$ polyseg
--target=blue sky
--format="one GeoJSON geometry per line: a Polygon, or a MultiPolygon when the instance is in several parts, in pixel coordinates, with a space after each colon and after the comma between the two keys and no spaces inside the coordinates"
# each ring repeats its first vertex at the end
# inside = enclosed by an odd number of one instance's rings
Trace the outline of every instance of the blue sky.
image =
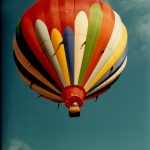
{"type": "Polygon", "coordinates": [[[16,71],[15,65],[12,54],[12,40],[17,22],[21,17],[26,8],[30,6],[35,0],[24,0],[20,1],[14,0],[3,0],[2,5],[2,19],[3,23],[2,34],[2,131],[2,150],[65,150],[92,150],[150,150],[150,144],[150,78],[149,80],[150,72],[149,66],[150,64],[150,13],[150,0],[106,0],[120,15],[128,30],[128,63],[125,70],[116,84],[111,87],[110,91],[100,97],[97,102],[91,101],[85,104],[81,111],[81,118],[69,118],[67,111],[63,105],[61,105],[59,110],[57,110],[57,105],[49,101],[37,97],[36,93],[30,90],[20,78],[16,71]]]}

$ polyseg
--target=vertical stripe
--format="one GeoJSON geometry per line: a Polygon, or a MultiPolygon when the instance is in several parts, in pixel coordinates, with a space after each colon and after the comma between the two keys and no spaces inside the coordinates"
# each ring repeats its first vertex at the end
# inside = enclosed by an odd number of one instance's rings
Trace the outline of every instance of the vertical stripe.
{"type": "Polygon", "coordinates": [[[114,50],[111,56],[107,62],[96,76],[92,82],[91,80],[91,82],[86,88],[85,86],[86,91],[89,91],[91,87],[93,87],[96,82],[101,78],[102,78],[107,71],[111,68],[120,57],[124,51],[127,43],[127,33],[126,28],[122,23],[123,29],[123,33],[121,38],[115,50],[115,52],[114,50]]]}
{"type": "Polygon", "coordinates": [[[87,35],[88,23],[88,19],[86,13],[84,11],[80,11],[77,15],[75,21],[75,43],[74,47],[75,45],[74,65],[74,84],[77,85],[78,83],[79,75],[81,67],[83,56],[85,48],[86,37],[87,35]]]}
{"type": "Polygon", "coordinates": [[[101,70],[102,68],[108,60],[111,55],[112,55],[112,51],[116,49],[114,48],[116,48],[119,41],[122,35],[122,23],[118,14],[114,12],[115,14],[115,23],[114,27],[113,32],[107,45],[106,49],[105,49],[103,54],[101,58],[97,64],[90,77],[86,83],[85,86],[89,86],[88,85],[96,76],[101,70]]]}
{"type": "Polygon", "coordinates": [[[111,7],[106,3],[102,3],[103,17],[101,29],[99,33],[98,38],[96,42],[96,46],[95,47],[92,55],[87,69],[83,80],[82,82],[82,86],[84,86],[94,69],[100,59],[100,58],[102,55],[109,41],[114,27],[115,17],[115,16],[111,7]]]}
{"type": "Polygon", "coordinates": [[[86,70],[88,65],[93,51],[95,46],[98,35],[101,27],[102,19],[103,15],[102,10],[99,4],[95,3],[97,4],[94,4],[90,7],[89,22],[88,28],[86,41],[84,54],[82,62],[82,64],[80,72],[79,81],[78,80],[79,85],[81,84],[86,70]]]}
{"type": "Polygon", "coordinates": [[[66,86],[65,80],[64,79],[60,66],[56,57],[56,55],[54,55],[55,53],[50,37],[46,26],[43,21],[42,21],[39,19],[37,19],[35,23],[35,29],[36,35],[40,43],[42,48],[49,60],[50,61],[51,61],[58,74],[59,77],[63,85],[66,86]]]}
{"type": "Polygon", "coordinates": [[[67,86],[70,85],[70,81],[68,69],[66,58],[66,56],[64,46],[64,42],[62,36],[59,31],[55,28],[52,30],[51,36],[51,40],[55,51],[55,54],[57,58],[63,74],[65,81],[67,86]]]}
{"type": "Polygon", "coordinates": [[[43,11],[45,20],[49,33],[51,33],[53,29],[53,28],[57,28],[61,33],[61,25],[59,13],[58,0],[41,0],[43,1],[42,4],[43,11]]]}
{"type": "Polygon", "coordinates": [[[16,43],[16,39],[14,36],[13,42],[13,46],[15,54],[18,60],[24,68],[27,68],[25,69],[29,72],[43,83],[58,93],[61,93],[45,78],[40,72],[39,73],[37,69],[32,66],[32,65],[25,57],[18,46],[17,41],[16,43]]]}
{"type": "Polygon", "coordinates": [[[29,81],[17,68],[19,74],[24,81],[29,87],[31,85],[31,87],[31,88],[40,94],[46,96],[50,97],[49,98],[61,100],[61,98],[59,96],[55,95],[44,89],[43,89],[37,85],[35,84],[30,85],[32,84],[31,83],[30,79],[29,81]]]}
{"type": "Polygon", "coordinates": [[[60,87],[64,87],[63,86],[60,80],[56,71],[43,52],[43,51],[37,38],[35,32],[34,28],[35,20],[38,18],[42,20],[44,20],[44,18],[42,10],[42,6],[37,2],[32,8],[25,12],[25,13],[22,18],[21,22],[21,26],[23,34],[24,37],[27,43],[36,57],[43,67],[49,74],[53,79],[54,80],[58,83],[60,87]],[[35,12],[37,13],[32,13],[35,12]],[[40,5],[37,5],[38,4],[40,5]]]}
{"type": "Polygon", "coordinates": [[[68,26],[70,27],[73,32],[74,32],[74,2],[75,4],[74,0],[66,0],[68,1],[64,0],[59,0],[58,3],[59,15],[61,28],[61,32],[64,33],[65,28],[68,26]]]}
{"type": "Polygon", "coordinates": [[[75,0],[74,10],[75,14],[75,17],[77,17],[78,13],[81,11],[85,12],[86,15],[89,16],[89,11],[90,5],[89,0],[75,0]]]}
{"type": "Polygon", "coordinates": [[[107,86],[102,89],[98,91],[97,92],[90,95],[86,97],[86,101],[90,100],[94,98],[98,99],[98,97],[108,91],[110,89],[109,85],[107,88],[107,86]]]}
{"type": "Polygon", "coordinates": [[[92,90],[92,91],[87,94],[87,96],[88,96],[98,91],[106,86],[115,80],[121,73],[124,69],[126,65],[127,61],[127,56],[125,60],[119,69],[109,78],[103,83],[96,88],[92,90]]]}
{"type": "Polygon", "coordinates": [[[26,71],[26,67],[25,69],[24,67],[21,63],[23,62],[20,63],[16,55],[14,54],[16,53],[13,53],[14,59],[17,67],[23,75],[31,81],[30,87],[33,85],[31,84],[36,84],[42,88],[43,89],[47,90],[52,93],[58,95],[59,95],[59,94],[50,88],[46,85],[41,82],[41,81],[36,78],[27,70],[26,71]]]}
{"type": "Polygon", "coordinates": [[[72,84],[74,84],[74,34],[71,28],[70,27],[66,27],[64,32],[63,39],[65,49],[67,61],[69,72],[71,83],[72,84]]]}
{"type": "Polygon", "coordinates": [[[98,81],[90,91],[97,87],[105,81],[113,75],[111,74],[113,74],[121,67],[123,63],[126,58],[127,54],[127,47],[126,49],[120,58],[115,64],[112,68],[111,66],[111,69],[98,81]]]}
{"type": "Polygon", "coordinates": [[[25,40],[21,29],[20,22],[17,26],[16,31],[16,40],[19,47],[21,51],[26,58],[34,67],[35,68],[48,80],[51,84],[61,91],[62,87],[60,87],[54,79],[49,74],[43,67],[35,56],[34,54],[25,40]]]}

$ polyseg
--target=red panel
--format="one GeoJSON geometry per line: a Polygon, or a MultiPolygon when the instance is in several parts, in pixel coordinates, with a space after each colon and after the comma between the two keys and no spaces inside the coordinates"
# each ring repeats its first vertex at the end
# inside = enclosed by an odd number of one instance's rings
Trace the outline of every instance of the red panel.
{"type": "Polygon", "coordinates": [[[75,0],[75,18],[80,11],[84,11],[87,15],[88,16],[89,15],[89,11],[90,7],[89,0],[75,0]]]}
{"type": "Polygon", "coordinates": [[[97,40],[96,45],[93,52],[90,62],[82,83],[82,85],[83,87],[89,78],[94,69],[102,55],[108,43],[112,33],[114,27],[114,23],[115,19],[114,14],[110,6],[106,3],[101,3],[103,11],[103,19],[101,29],[97,40]]]}
{"type": "Polygon", "coordinates": [[[58,3],[59,12],[59,16],[61,24],[61,29],[63,34],[65,28],[68,26],[72,28],[73,32],[74,30],[74,17],[75,19],[74,14],[74,0],[67,0],[69,1],[63,0],[59,0],[58,3]]]}
{"type": "Polygon", "coordinates": [[[85,101],[89,100],[95,97],[99,96],[103,94],[109,90],[109,87],[103,89],[98,93],[94,94],[87,97],[86,96],[86,100],[85,101]]]}
{"type": "Polygon", "coordinates": [[[59,13],[58,0],[40,0],[43,4],[42,3],[43,7],[44,14],[45,20],[50,34],[51,36],[51,32],[53,28],[57,28],[62,34],[61,30],[60,19],[59,13]]]}
{"type": "Polygon", "coordinates": [[[50,101],[54,101],[60,103],[58,102],[63,103],[65,102],[62,100],[60,100],[48,97],[49,96],[40,96],[50,101]]]}
{"type": "Polygon", "coordinates": [[[85,11],[88,17],[90,8],[94,3],[100,3],[101,0],[75,0],[75,17],[79,12],[80,11],[85,11]]]}
{"type": "Polygon", "coordinates": [[[95,3],[100,3],[102,1],[100,0],[89,0],[89,2],[90,6],[94,4],[95,3]]]}
{"type": "Polygon", "coordinates": [[[34,27],[36,19],[40,19],[45,22],[44,17],[41,5],[39,0],[35,5],[26,11],[22,18],[21,23],[22,31],[27,43],[36,57],[45,69],[49,74],[56,82],[62,89],[63,87],[63,86],[54,68],[51,63],[50,63],[48,59],[43,52],[42,47],[41,49],[40,43],[39,43],[34,30],[34,27]]]}

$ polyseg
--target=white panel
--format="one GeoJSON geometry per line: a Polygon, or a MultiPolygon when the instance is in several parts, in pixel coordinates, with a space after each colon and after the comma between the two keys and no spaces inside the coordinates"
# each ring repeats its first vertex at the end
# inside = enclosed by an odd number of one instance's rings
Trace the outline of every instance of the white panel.
{"type": "Polygon", "coordinates": [[[111,37],[105,50],[102,56],[96,66],[87,82],[84,87],[85,89],[90,83],[96,76],[106,63],[111,56],[121,38],[122,34],[122,28],[123,30],[122,22],[119,16],[116,12],[114,12],[115,16],[115,22],[113,31],[111,37]]]}
{"type": "Polygon", "coordinates": [[[45,53],[48,58],[52,63],[57,72],[60,79],[63,85],[66,86],[66,83],[63,76],[61,69],[56,56],[55,53],[51,40],[49,35],[48,30],[46,26],[43,21],[42,21],[38,19],[37,19],[35,23],[35,31],[38,39],[45,53]]]}
{"type": "Polygon", "coordinates": [[[74,84],[77,85],[78,83],[79,76],[82,62],[85,46],[86,37],[87,35],[88,23],[88,19],[85,12],[84,11],[80,11],[77,16],[75,20],[75,56],[74,63],[75,67],[73,68],[75,68],[74,73],[74,84]]]}

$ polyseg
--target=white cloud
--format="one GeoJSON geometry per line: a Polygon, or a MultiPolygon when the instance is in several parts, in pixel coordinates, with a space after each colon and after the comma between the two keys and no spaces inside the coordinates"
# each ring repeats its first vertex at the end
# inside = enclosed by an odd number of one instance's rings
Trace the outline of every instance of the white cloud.
{"type": "Polygon", "coordinates": [[[150,29],[149,31],[150,25],[150,14],[147,14],[143,16],[137,23],[138,23],[137,27],[137,31],[140,36],[149,42],[150,36],[150,29]]]}
{"type": "Polygon", "coordinates": [[[131,29],[130,27],[129,34],[132,36],[129,36],[129,41],[131,48],[133,48],[135,49],[132,49],[132,53],[129,53],[135,58],[139,59],[139,57],[141,58],[143,56],[148,55],[150,54],[149,50],[150,46],[149,42],[150,36],[150,29],[149,31],[150,25],[150,14],[147,14],[145,15],[137,21],[136,22],[132,27],[131,29]],[[133,47],[137,46],[136,47],[136,48],[133,47]]]}
{"type": "Polygon", "coordinates": [[[145,15],[141,15],[143,16],[137,19],[139,20],[135,20],[137,21],[133,23],[134,24],[130,26],[129,31],[132,36],[132,37],[136,37],[134,38],[132,38],[132,44],[135,44],[140,41],[144,44],[146,44],[143,48],[145,47],[146,49],[146,46],[149,46],[150,32],[149,27],[150,29],[150,14],[143,14],[145,15]]]}
{"type": "Polygon", "coordinates": [[[112,5],[114,4],[115,5],[121,6],[119,7],[123,9],[126,11],[128,11],[134,9],[134,8],[139,9],[147,8],[147,6],[150,6],[150,1],[148,0],[102,0],[106,2],[107,2],[112,5]]]}
{"type": "Polygon", "coordinates": [[[7,150],[32,150],[32,148],[26,143],[18,139],[13,139],[11,140],[10,140],[7,150]]]}
{"type": "Polygon", "coordinates": [[[126,11],[131,10],[135,8],[136,9],[140,9],[138,10],[145,8],[148,8],[146,7],[150,5],[150,1],[146,0],[135,0],[129,1],[123,0],[125,1],[118,1],[118,2],[122,7],[122,8],[126,10],[126,11]]]}

